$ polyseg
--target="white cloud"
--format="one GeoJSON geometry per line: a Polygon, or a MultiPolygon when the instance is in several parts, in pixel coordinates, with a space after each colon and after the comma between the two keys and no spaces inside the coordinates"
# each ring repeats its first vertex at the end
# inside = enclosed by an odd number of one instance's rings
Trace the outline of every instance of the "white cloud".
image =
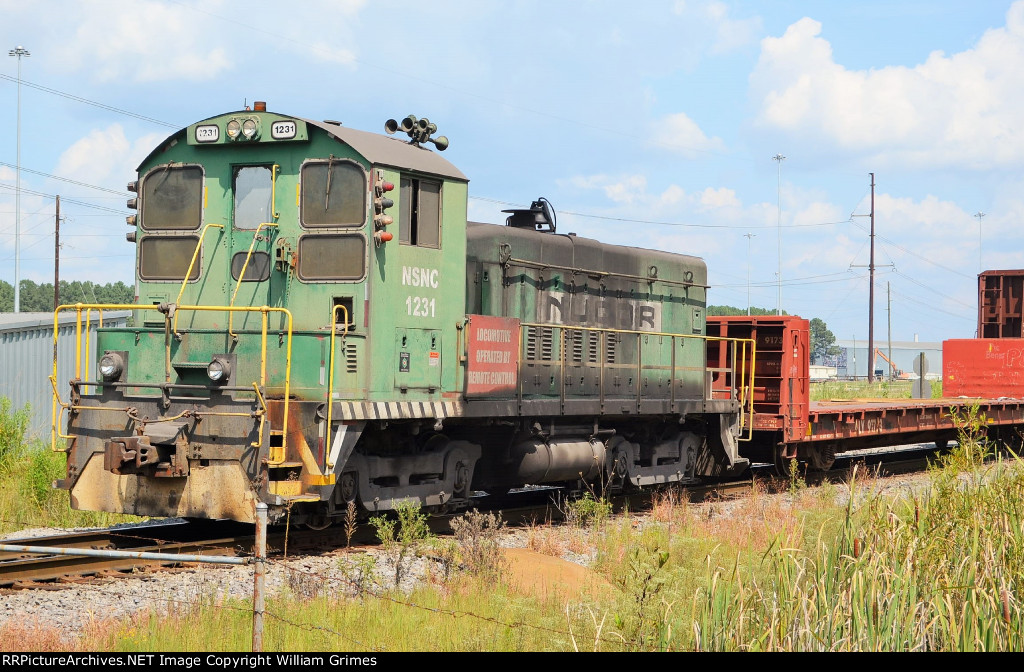
{"type": "Polygon", "coordinates": [[[1024,34],[1024,2],[1017,2],[1008,10],[1006,27],[988,30],[972,49],[948,56],[936,51],[916,67],[890,66],[868,70],[850,70],[835,61],[830,43],[821,36],[821,23],[806,17],[791,25],[781,37],[763,38],[760,59],[750,78],[752,94],[759,108],[756,124],[763,129],[785,133],[789,142],[801,142],[820,151],[836,150],[863,155],[877,164],[919,167],[952,166],[988,169],[996,165],[1024,164],[1024,128],[1017,122],[1024,98],[1024,34]]]}
{"type": "MultiPolygon", "coordinates": [[[[197,5],[182,5],[143,0],[118,8],[106,2],[84,2],[76,8],[78,15],[76,32],[55,45],[50,45],[63,65],[73,71],[86,69],[94,80],[148,82],[172,79],[211,80],[220,76],[231,65],[223,40],[215,39],[214,24],[221,25],[219,20],[197,12],[197,5]]],[[[214,12],[222,6],[215,1],[202,6],[214,12]]]]}
{"type": "Polygon", "coordinates": [[[734,190],[722,187],[718,188],[713,188],[709,187],[699,194],[700,204],[710,209],[725,208],[737,208],[742,206],[734,190]]]}
{"type": "Polygon", "coordinates": [[[55,172],[59,176],[84,182],[92,185],[103,186],[106,182],[116,183],[116,188],[123,188],[122,183],[134,178],[136,167],[165,136],[160,133],[148,134],[130,142],[120,124],[113,124],[104,129],[95,129],[74,143],[63,152],[58,160],[55,172]]]}
{"type": "Polygon", "coordinates": [[[695,158],[711,151],[721,151],[724,147],[722,140],[717,137],[709,138],[691,118],[684,113],[680,112],[663,118],[653,123],[650,130],[651,143],[677,153],[688,158],[695,158]]]}
{"type": "MultiPolygon", "coordinates": [[[[52,36],[33,46],[60,70],[85,73],[91,80],[101,82],[217,81],[240,68],[264,67],[268,58],[288,51],[299,59],[344,64],[356,63],[350,24],[366,4],[365,0],[307,1],[286,6],[262,0],[250,0],[243,5],[219,0],[172,2],[164,0],[136,0],[132,2],[112,2],[108,0],[87,0],[62,6],[62,24],[76,26],[72,32],[52,36]]],[[[22,23],[37,23],[40,36],[49,34],[45,13],[25,14],[22,23]]]]}
{"type": "Polygon", "coordinates": [[[356,55],[354,51],[350,49],[342,48],[321,41],[309,45],[309,52],[315,59],[322,62],[333,63],[344,65],[354,65],[356,61],[356,55]]]}
{"type": "Polygon", "coordinates": [[[756,42],[757,37],[762,31],[762,20],[756,16],[743,19],[734,19],[730,17],[731,8],[727,3],[716,0],[709,2],[691,4],[683,0],[677,0],[672,7],[673,14],[686,17],[689,21],[701,23],[699,31],[702,36],[709,39],[709,52],[713,54],[726,54],[756,42]]]}
{"type": "Polygon", "coordinates": [[[722,2],[715,1],[706,6],[705,13],[714,26],[715,39],[711,47],[711,53],[719,54],[731,52],[755,42],[757,37],[762,31],[762,23],[760,17],[754,17],[738,20],[729,17],[729,6],[722,2]]]}

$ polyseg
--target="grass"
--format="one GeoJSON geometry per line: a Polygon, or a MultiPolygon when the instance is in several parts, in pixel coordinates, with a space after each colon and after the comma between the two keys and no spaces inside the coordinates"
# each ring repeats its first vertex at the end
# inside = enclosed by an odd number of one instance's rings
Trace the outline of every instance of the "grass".
{"type": "Polygon", "coordinates": [[[43,441],[26,439],[29,414],[29,407],[13,410],[8,399],[0,397],[0,535],[35,527],[75,528],[80,527],[103,527],[140,518],[97,512],[72,511],[67,491],[52,489],[53,481],[65,476],[66,459],[64,453],[54,452],[43,441]]]}
{"type": "MultiPolygon", "coordinates": [[[[836,381],[814,382],[810,384],[810,401],[818,401],[854,399],[907,399],[911,398],[913,381],[909,380],[880,380],[872,383],[865,381],[836,381]]],[[[931,398],[942,398],[942,380],[933,380],[931,384],[931,398]]]]}
{"type": "MultiPolygon", "coordinates": [[[[566,538],[578,539],[583,528],[595,554],[590,568],[611,587],[604,592],[578,591],[569,598],[509,584],[494,543],[502,522],[473,512],[453,526],[461,533],[439,540],[422,531],[420,513],[412,508],[377,524],[379,533],[405,561],[441,554],[452,568],[409,590],[398,591],[393,575],[379,575],[355,553],[341,556],[337,578],[317,577],[316,589],[307,589],[305,576],[288,581],[291,590],[268,601],[264,648],[273,651],[1024,651],[1024,467],[1016,457],[985,461],[993,448],[980,438],[985,421],[970,407],[963,409],[958,446],[928,472],[918,487],[887,494],[883,481],[855,471],[849,481],[816,488],[800,484],[773,493],[756,481],[745,499],[691,505],[681,490],[665,490],[647,516],[607,515],[600,498],[583,501],[577,524],[564,527],[566,538]]],[[[198,597],[174,606],[169,616],[143,615],[132,621],[98,621],[78,640],[59,639],[50,627],[20,621],[0,629],[0,650],[16,641],[19,650],[152,651],[246,651],[251,643],[251,601],[198,597]]],[[[535,524],[528,531],[535,549],[561,553],[567,548],[557,529],[535,524]]]]}

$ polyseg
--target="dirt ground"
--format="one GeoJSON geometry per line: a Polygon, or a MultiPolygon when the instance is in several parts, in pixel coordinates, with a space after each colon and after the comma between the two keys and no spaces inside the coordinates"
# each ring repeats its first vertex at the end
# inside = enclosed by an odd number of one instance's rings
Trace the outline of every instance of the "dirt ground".
{"type": "Polygon", "coordinates": [[[611,590],[612,586],[599,574],[579,564],[524,548],[504,548],[507,561],[509,583],[523,593],[541,597],[577,598],[581,595],[588,594],[596,596],[605,591],[611,590]]]}

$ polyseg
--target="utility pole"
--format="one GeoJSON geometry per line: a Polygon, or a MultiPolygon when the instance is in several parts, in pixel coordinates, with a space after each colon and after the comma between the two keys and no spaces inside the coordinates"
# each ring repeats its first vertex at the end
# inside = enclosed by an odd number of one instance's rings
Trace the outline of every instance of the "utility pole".
{"type": "Polygon", "coordinates": [[[54,311],[60,306],[59,297],[59,256],[60,248],[59,237],[60,215],[60,196],[56,195],[55,239],[55,256],[54,279],[54,311]]]}
{"type": "MultiPolygon", "coordinates": [[[[869,313],[868,336],[868,368],[867,379],[869,383],[874,382],[874,372],[875,352],[873,328],[874,321],[873,317],[874,301],[874,281],[876,268],[875,259],[875,188],[874,173],[869,173],[871,181],[870,239],[869,284],[869,313]]],[[[863,267],[863,265],[855,265],[851,264],[851,268],[856,267],[863,267]]],[[[865,215],[851,215],[851,217],[862,217],[865,215]]],[[[894,264],[884,264],[884,266],[894,267],[894,264]]]]}
{"type": "Polygon", "coordinates": [[[781,169],[782,161],[787,158],[779,152],[772,159],[778,161],[778,265],[778,271],[777,276],[778,284],[777,313],[780,317],[783,314],[782,309],[782,245],[781,222],[781,169]]]}
{"type": "Polygon", "coordinates": [[[747,258],[747,316],[749,317],[751,313],[750,290],[750,250],[751,238],[757,234],[749,233],[744,234],[748,241],[747,258]]]}
{"type": "Polygon", "coordinates": [[[870,173],[871,179],[871,201],[870,224],[870,250],[869,273],[869,314],[868,337],[869,368],[867,382],[871,384],[874,380],[874,347],[873,324],[874,290],[875,258],[875,191],[874,172],[870,173]]]}

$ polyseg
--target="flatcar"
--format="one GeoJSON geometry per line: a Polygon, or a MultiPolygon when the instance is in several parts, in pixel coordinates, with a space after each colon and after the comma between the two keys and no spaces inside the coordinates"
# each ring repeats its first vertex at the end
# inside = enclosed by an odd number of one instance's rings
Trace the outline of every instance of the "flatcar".
{"type": "Polygon", "coordinates": [[[344,515],[353,502],[362,513],[387,511],[406,501],[436,512],[471,507],[476,497],[533,485],[620,490],[666,483],[688,483],[742,472],[749,466],[738,445],[751,437],[754,344],[751,338],[709,337],[706,330],[707,268],[699,257],[613,245],[557,231],[557,215],[546,198],[509,211],[504,225],[467,222],[468,178],[440,154],[449,144],[428,119],[387,120],[383,135],[273,112],[259,101],[250,109],[220,114],[182,128],[155,147],[141,164],[131,190],[128,240],[136,244],[136,303],[129,305],[73,304],[57,311],[133,310],[133,325],[99,330],[95,362],[82,364],[69,384],[54,383],[53,447],[67,453],[67,473],[56,485],[69,491],[72,508],[162,517],[253,520],[256,503],[266,502],[272,519],[324,526],[344,515]],[[729,354],[708,365],[708,343],[729,354]]]}

